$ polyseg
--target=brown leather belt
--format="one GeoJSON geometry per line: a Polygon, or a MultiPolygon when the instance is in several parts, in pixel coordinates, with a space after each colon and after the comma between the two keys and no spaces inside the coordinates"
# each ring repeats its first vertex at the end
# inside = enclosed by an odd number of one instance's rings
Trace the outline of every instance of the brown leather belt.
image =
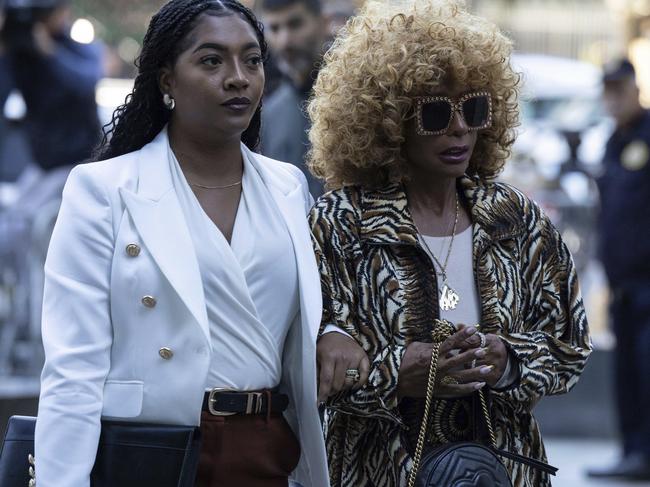
{"type": "Polygon", "coordinates": [[[215,388],[210,391],[205,393],[203,401],[202,410],[216,416],[228,416],[240,414],[245,415],[258,414],[281,413],[287,409],[289,402],[288,395],[270,391],[241,392],[225,389],[215,388]],[[270,401],[270,412],[269,409],[269,399],[270,401]]]}

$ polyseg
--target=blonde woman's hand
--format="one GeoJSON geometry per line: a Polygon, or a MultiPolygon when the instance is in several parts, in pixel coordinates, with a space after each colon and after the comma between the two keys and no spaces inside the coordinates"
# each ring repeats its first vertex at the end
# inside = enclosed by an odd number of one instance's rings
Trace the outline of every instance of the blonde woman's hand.
{"type": "MultiPolygon", "coordinates": [[[[479,367],[472,369],[466,369],[477,357],[478,349],[475,345],[478,341],[475,335],[477,331],[475,327],[464,328],[450,336],[441,344],[439,349],[434,396],[441,398],[459,397],[468,395],[481,388],[485,385],[485,378],[479,367]],[[463,373],[462,380],[458,377],[459,373],[463,373]]],[[[420,398],[426,396],[428,377],[433,347],[432,343],[413,342],[407,348],[404,354],[398,377],[398,396],[420,398]]]]}
{"type": "MultiPolygon", "coordinates": [[[[476,354],[477,359],[475,365],[475,369],[479,369],[485,382],[491,387],[495,386],[503,375],[506,369],[508,361],[508,351],[503,341],[496,334],[484,334],[485,340],[485,347],[481,348],[476,354]]],[[[475,375],[470,369],[459,372],[456,376],[462,380],[467,380],[475,375]]],[[[476,340],[472,344],[473,347],[477,342],[480,347],[480,333],[475,333],[476,340]]],[[[463,350],[468,350],[466,344],[463,350]]]]}
{"type": "Polygon", "coordinates": [[[353,338],[338,332],[329,332],[320,337],[317,344],[318,384],[318,400],[321,404],[329,397],[345,390],[357,390],[364,386],[368,379],[370,364],[368,357],[364,350],[353,338]],[[354,380],[345,373],[350,369],[357,370],[359,374],[358,380],[354,380]]]}

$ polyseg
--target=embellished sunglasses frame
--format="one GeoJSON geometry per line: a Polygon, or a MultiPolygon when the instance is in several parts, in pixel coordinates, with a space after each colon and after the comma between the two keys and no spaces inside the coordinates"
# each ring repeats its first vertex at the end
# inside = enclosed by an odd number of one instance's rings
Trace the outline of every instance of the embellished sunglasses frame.
{"type": "Polygon", "coordinates": [[[462,117],[468,127],[468,131],[476,131],[488,128],[492,125],[492,98],[490,92],[486,91],[475,91],[464,94],[455,100],[446,96],[423,96],[415,98],[416,110],[417,135],[441,135],[446,133],[451,125],[455,114],[457,114],[462,117]],[[433,131],[425,130],[423,125],[422,112],[423,105],[434,102],[440,102],[442,101],[449,103],[451,111],[446,127],[443,129],[433,131]],[[468,125],[462,110],[463,103],[471,99],[485,96],[488,103],[488,114],[486,122],[480,126],[472,127],[468,125]]]}

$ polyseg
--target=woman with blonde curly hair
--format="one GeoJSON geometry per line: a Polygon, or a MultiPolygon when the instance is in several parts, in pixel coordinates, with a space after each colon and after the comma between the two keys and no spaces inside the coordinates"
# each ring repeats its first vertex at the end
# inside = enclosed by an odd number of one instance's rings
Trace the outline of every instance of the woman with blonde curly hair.
{"type": "MultiPolygon", "coordinates": [[[[347,25],[326,56],[308,109],[314,123],[310,133],[312,171],[334,189],[319,199],[310,216],[324,297],[323,327],[333,325],[343,329],[366,350],[370,365],[367,383],[361,389],[341,393],[328,401],[327,442],[332,486],[395,487],[407,484],[422,418],[433,349],[439,350],[433,399],[425,441],[426,449],[456,441],[486,439],[488,430],[477,410],[477,390],[487,397],[496,448],[546,462],[544,446],[532,410],[542,396],[565,393],[576,383],[592,348],[573,261],[557,230],[536,204],[514,188],[494,181],[509,155],[518,121],[518,76],[510,66],[511,42],[492,24],[467,12],[461,2],[412,1],[393,4],[371,2],[347,25]],[[432,329],[447,331],[436,338],[432,329]]],[[[505,457],[501,458],[515,486],[550,486],[547,472],[505,457]]],[[[321,336],[322,342],[350,340],[340,333],[321,336]]]]}

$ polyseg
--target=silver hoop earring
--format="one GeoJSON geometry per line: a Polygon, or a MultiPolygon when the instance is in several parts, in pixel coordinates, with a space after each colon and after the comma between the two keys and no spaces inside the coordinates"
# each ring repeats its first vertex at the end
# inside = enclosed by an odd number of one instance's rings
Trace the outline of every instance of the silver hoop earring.
{"type": "Polygon", "coordinates": [[[163,102],[166,107],[171,111],[174,110],[175,106],[176,106],[175,99],[174,99],[167,93],[166,92],[163,96],[163,102]]]}

